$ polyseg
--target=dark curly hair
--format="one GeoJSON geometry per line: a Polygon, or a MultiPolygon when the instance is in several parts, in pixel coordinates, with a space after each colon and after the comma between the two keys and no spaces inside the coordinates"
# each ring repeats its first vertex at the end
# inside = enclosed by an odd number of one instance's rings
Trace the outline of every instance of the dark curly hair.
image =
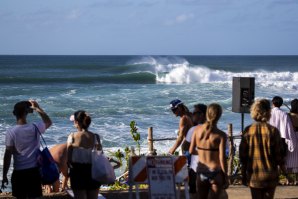
{"type": "Polygon", "coordinates": [[[273,97],[272,102],[273,103],[275,107],[281,107],[283,103],[283,101],[282,97],[278,96],[274,96],[276,97],[273,97]]]}
{"type": "Polygon", "coordinates": [[[77,111],[74,114],[74,120],[78,122],[78,124],[82,129],[87,130],[88,130],[89,127],[91,123],[91,117],[85,112],[87,111],[81,110],[77,111]]]}

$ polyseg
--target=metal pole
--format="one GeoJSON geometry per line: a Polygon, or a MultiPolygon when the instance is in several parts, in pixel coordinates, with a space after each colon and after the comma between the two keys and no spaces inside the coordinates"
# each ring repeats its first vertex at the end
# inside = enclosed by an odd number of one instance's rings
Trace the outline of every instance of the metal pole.
{"type": "Polygon", "coordinates": [[[234,147],[233,132],[233,128],[232,124],[228,124],[228,128],[229,144],[229,153],[228,170],[228,175],[230,184],[232,184],[232,180],[231,178],[233,173],[233,169],[234,153],[234,147]]]}

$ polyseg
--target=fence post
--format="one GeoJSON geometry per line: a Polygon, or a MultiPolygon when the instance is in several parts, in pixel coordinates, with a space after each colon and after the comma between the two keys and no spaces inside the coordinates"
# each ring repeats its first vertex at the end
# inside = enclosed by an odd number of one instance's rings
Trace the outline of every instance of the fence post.
{"type": "Polygon", "coordinates": [[[148,154],[150,155],[154,155],[155,151],[154,152],[153,139],[153,127],[149,127],[148,130],[148,154]]]}
{"type": "Polygon", "coordinates": [[[229,156],[228,169],[228,173],[230,184],[232,184],[232,180],[231,178],[233,170],[233,166],[234,156],[235,155],[234,152],[234,147],[233,132],[233,128],[232,124],[228,124],[228,130],[229,146],[229,156]]]}

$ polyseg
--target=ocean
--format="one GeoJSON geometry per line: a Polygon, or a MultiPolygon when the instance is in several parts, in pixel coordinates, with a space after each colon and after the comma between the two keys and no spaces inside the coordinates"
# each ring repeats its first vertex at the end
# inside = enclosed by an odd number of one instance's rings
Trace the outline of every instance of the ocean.
{"type": "MultiPolygon", "coordinates": [[[[12,111],[14,104],[20,100],[35,99],[48,114],[53,122],[53,126],[46,131],[45,138],[49,146],[65,142],[69,133],[75,131],[73,123],[69,121],[69,117],[74,111],[82,109],[87,111],[93,120],[89,130],[99,134],[102,138],[103,147],[107,154],[118,149],[122,150],[127,146],[136,146],[130,134],[130,121],[135,120],[141,136],[142,153],[146,153],[148,148],[147,143],[147,132],[149,127],[153,127],[154,138],[176,137],[179,119],[174,116],[169,108],[169,101],[178,98],[192,111],[195,104],[200,103],[209,104],[213,102],[219,103],[223,108],[223,114],[218,126],[227,133],[227,124],[232,122],[234,134],[239,134],[241,127],[241,114],[232,112],[232,77],[255,77],[255,98],[265,98],[270,99],[277,94],[284,98],[285,104],[289,104],[291,100],[298,97],[298,56],[6,56],[2,55],[0,60],[0,154],[2,159],[5,147],[5,131],[16,123],[12,111]]],[[[174,141],[155,142],[154,146],[159,154],[166,153],[174,141]]],[[[39,120],[38,114],[29,114],[29,121],[39,120]]],[[[251,124],[251,120],[249,114],[245,114],[245,125],[251,124]]],[[[3,162],[1,158],[0,164],[1,170],[3,162]]]]}

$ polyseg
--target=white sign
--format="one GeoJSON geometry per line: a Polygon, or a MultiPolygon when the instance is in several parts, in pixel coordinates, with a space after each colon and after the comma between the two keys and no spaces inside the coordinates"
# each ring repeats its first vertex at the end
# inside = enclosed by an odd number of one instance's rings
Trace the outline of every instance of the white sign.
{"type": "Polygon", "coordinates": [[[166,157],[151,156],[153,157],[147,157],[147,173],[148,177],[149,187],[150,198],[153,199],[176,199],[175,177],[174,173],[173,164],[172,158],[170,157],[164,156],[166,157]]]}

